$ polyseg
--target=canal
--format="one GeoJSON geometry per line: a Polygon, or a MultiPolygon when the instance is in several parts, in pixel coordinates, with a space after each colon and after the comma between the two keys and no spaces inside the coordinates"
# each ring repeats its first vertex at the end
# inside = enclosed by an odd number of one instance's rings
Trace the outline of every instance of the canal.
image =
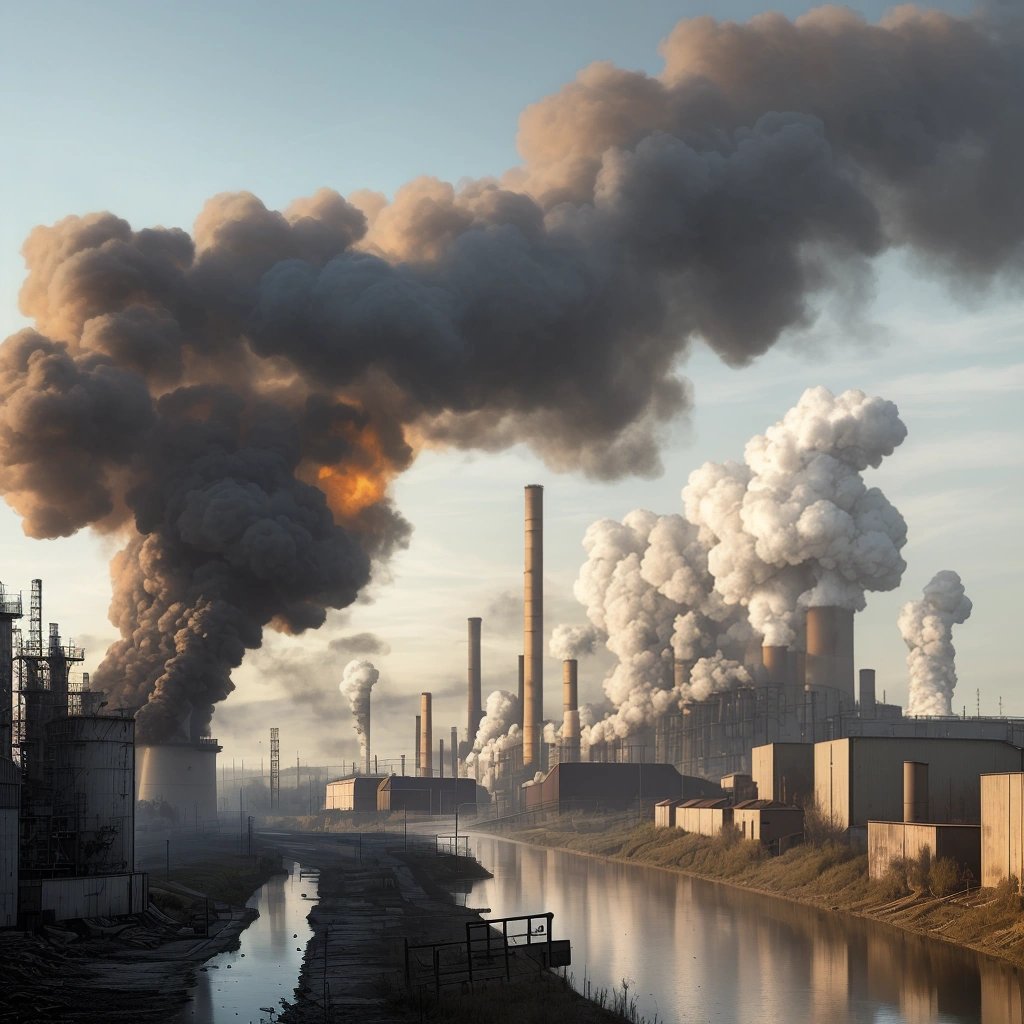
{"type": "Polygon", "coordinates": [[[302,963],[303,953],[312,933],[306,918],[318,896],[318,884],[315,876],[304,875],[299,863],[287,863],[288,873],[274,876],[251,897],[246,905],[257,908],[259,916],[240,936],[239,949],[221,953],[207,961],[197,972],[197,984],[190,992],[190,1001],[174,1020],[175,1024],[257,1024],[273,1021],[280,1010],[280,998],[292,999],[302,963]]]}
{"type": "Polygon", "coordinates": [[[750,1022],[817,1021],[832,1024],[931,1024],[935,1022],[983,1022],[987,1024],[1022,1024],[1022,972],[983,956],[879,924],[640,865],[626,865],[474,835],[474,854],[495,876],[474,886],[469,905],[489,907],[491,917],[553,911],[553,936],[572,939],[574,986],[620,990],[625,979],[642,1015],[650,1021],[750,1022]]]}

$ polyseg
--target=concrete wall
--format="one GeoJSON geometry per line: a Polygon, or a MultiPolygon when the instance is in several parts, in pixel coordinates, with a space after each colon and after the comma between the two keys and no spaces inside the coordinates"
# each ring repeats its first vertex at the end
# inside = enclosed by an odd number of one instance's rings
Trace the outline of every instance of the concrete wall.
{"type": "Polygon", "coordinates": [[[985,886],[994,886],[1012,875],[1019,880],[1024,879],[1024,773],[985,774],[981,778],[981,883],[985,886]]]}
{"type": "Polygon", "coordinates": [[[941,858],[951,858],[962,871],[967,870],[976,882],[981,874],[981,831],[978,826],[922,823],[887,822],[869,821],[868,826],[868,850],[869,878],[876,879],[883,877],[894,859],[915,859],[927,850],[933,860],[941,858]]]}
{"type": "Polygon", "coordinates": [[[783,837],[797,835],[803,832],[803,810],[798,808],[780,807],[776,808],[733,808],[733,826],[746,838],[766,842],[771,842],[783,837]]]}
{"type": "Polygon", "coordinates": [[[814,794],[814,744],[781,742],[762,745],[752,749],[752,777],[757,786],[758,798],[773,800],[802,807],[814,794]]]}
{"type": "Polygon", "coordinates": [[[840,828],[865,827],[868,821],[901,821],[903,817],[902,772],[905,759],[929,764],[929,819],[935,823],[978,824],[981,811],[979,777],[986,772],[1020,771],[1022,763],[1021,749],[998,740],[909,738],[856,737],[817,743],[814,754],[815,799],[822,812],[840,828]]]}
{"type": "Polygon", "coordinates": [[[20,773],[17,766],[9,759],[0,757],[0,928],[14,927],[17,922],[20,793],[20,773]]]}
{"type": "Polygon", "coordinates": [[[33,917],[58,921],[80,918],[113,917],[142,913],[148,907],[148,875],[140,872],[22,882],[20,888],[21,903],[20,912],[27,921],[33,917]]]}

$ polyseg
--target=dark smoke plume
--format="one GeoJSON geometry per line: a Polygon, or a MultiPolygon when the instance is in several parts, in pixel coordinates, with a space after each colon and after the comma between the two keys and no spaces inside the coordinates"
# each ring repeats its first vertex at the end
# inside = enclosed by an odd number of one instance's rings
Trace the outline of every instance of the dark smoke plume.
{"type": "Polygon", "coordinates": [[[409,530],[387,500],[387,485],[424,443],[495,449],[525,440],[551,466],[603,477],[659,471],[658,438],[689,403],[689,387],[673,370],[693,339],[701,338],[732,365],[744,365],[769,348],[786,329],[812,322],[818,295],[870,274],[870,260],[890,246],[904,246],[962,282],[1020,270],[1024,216],[1018,186],[1024,175],[1024,50],[1019,32],[903,7],[876,26],[838,8],[821,8],[793,22],[768,14],[741,25],[701,18],[679,24],[664,45],[665,70],[656,78],[598,63],[523,114],[519,139],[524,164],[501,178],[453,186],[431,179],[414,180],[389,201],[371,192],[344,198],[326,189],[277,213],[248,193],[214,196],[200,213],[191,235],[177,229],[135,229],[110,212],[70,218],[32,232],[23,250],[29,268],[20,303],[35,326],[8,339],[0,355],[0,488],[33,537],[65,536],[87,525],[128,535],[127,547],[115,561],[112,619],[122,632],[95,679],[124,703],[143,702],[138,735],[154,739],[205,729],[246,649],[260,645],[263,627],[300,631],[321,624],[327,609],[346,606],[409,530]]]}

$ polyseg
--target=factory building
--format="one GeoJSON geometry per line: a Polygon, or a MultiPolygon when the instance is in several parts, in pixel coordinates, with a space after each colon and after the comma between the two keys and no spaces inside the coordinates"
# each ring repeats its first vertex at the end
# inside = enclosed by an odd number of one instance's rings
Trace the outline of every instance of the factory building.
{"type": "Polygon", "coordinates": [[[923,762],[905,761],[903,767],[903,818],[898,821],[868,821],[867,833],[869,877],[876,880],[882,878],[895,860],[914,860],[926,853],[932,861],[942,858],[952,859],[965,881],[977,882],[981,875],[981,828],[976,824],[953,824],[932,822],[930,810],[930,766],[923,762]]]}
{"type": "Polygon", "coordinates": [[[671,765],[648,763],[624,764],[606,763],[567,762],[557,764],[546,773],[541,780],[523,784],[523,805],[525,810],[535,810],[542,807],[554,810],[618,810],[636,806],[638,802],[655,803],[668,799],[683,799],[695,796],[721,795],[721,789],[707,780],[684,777],[671,765]]]}
{"type": "Polygon", "coordinates": [[[981,817],[981,885],[994,886],[1011,877],[1024,881],[1024,773],[1017,771],[983,774],[980,781],[981,817]]]}
{"type": "Polygon", "coordinates": [[[802,840],[804,828],[804,813],[802,808],[790,806],[778,801],[767,799],[754,799],[736,803],[732,810],[732,825],[744,838],[765,843],[774,843],[782,840],[798,838],[802,840]]]}
{"type": "Polygon", "coordinates": [[[123,715],[101,715],[102,695],[89,691],[87,677],[72,679],[72,669],[85,658],[81,649],[62,641],[57,624],[51,623],[45,641],[42,626],[42,582],[33,580],[28,635],[13,625],[22,615],[21,597],[0,589],[0,692],[13,713],[10,726],[0,733],[0,924],[29,925],[81,917],[111,917],[141,912],[148,906],[147,876],[134,871],[134,720],[123,715]]]}
{"type": "Polygon", "coordinates": [[[355,775],[345,778],[327,782],[325,808],[329,810],[358,811],[377,812],[377,792],[384,775],[355,775]]]}
{"type": "Polygon", "coordinates": [[[656,827],[667,828],[674,828],[677,824],[676,820],[678,808],[683,804],[683,800],[670,799],[661,801],[655,805],[654,814],[654,823],[656,827]]]}
{"type": "Polygon", "coordinates": [[[463,778],[451,779],[392,775],[381,779],[377,789],[377,810],[384,812],[406,812],[431,815],[448,815],[467,804],[476,807],[477,786],[475,780],[463,778]]]}
{"type": "Polygon", "coordinates": [[[803,807],[814,795],[814,745],[810,743],[772,743],[753,748],[751,756],[752,769],[751,774],[759,798],[779,801],[783,803],[803,807]]]}
{"type": "Polygon", "coordinates": [[[676,827],[686,832],[708,836],[719,835],[723,830],[732,826],[733,814],[733,807],[725,797],[711,797],[709,798],[694,798],[683,802],[676,812],[676,827]]]}
{"type": "Polygon", "coordinates": [[[814,780],[816,804],[824,816],[840,829],[859,829],[866,836],[867,821],[903,821],[903,762],[909,758],[929,765],[927,797],[930,822],[976,824],[980,819],[979,778],[983,773],[1021,771],[1023,754],[1020,748],[1001,740],[973,739],[939,739],[904,737],[854,737],[821,742],[815,745],[814,780]]]}

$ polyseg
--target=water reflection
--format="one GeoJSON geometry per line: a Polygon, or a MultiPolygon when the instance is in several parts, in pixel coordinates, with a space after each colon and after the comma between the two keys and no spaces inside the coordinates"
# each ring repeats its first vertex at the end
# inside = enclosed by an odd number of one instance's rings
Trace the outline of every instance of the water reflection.
{"type": "Polygon", "coordinates": [[[271,1017],[260,1008],[270,1007],[279,1012],[281,998],[292,999],[304,950],[312,934],[306,919],[312,905],[302,894],[314,899],[318,896],[317,879],[308,876],[300,877],[300,865],[292,863],[287,874],[273,877],[247,903],[259,911],[260,917],[243,932],[239,949],[219,954],[207,962],[205,971],[199,971],[197,984],[191,993],[191,1001],[175,1020],[177,1024],[257,1024],[271,1017]]]}
{"type": "Polygon", "coordinates": [[[629,979],[645,1016],[670,1021],[692,1019],[726,1022],[803,1021],[864,1022],[1024,1024],[1020,971],[957,948],[883,926],[644,867],[617,864],[480,837],[476,854],[495,875],[474,887],[471,903],[491,907],[493,917],[552,910],[556,937],[568,936],[573,942],[574,975],[579,987],[585,970],[593,986],[615,988],[629,979]]]}

